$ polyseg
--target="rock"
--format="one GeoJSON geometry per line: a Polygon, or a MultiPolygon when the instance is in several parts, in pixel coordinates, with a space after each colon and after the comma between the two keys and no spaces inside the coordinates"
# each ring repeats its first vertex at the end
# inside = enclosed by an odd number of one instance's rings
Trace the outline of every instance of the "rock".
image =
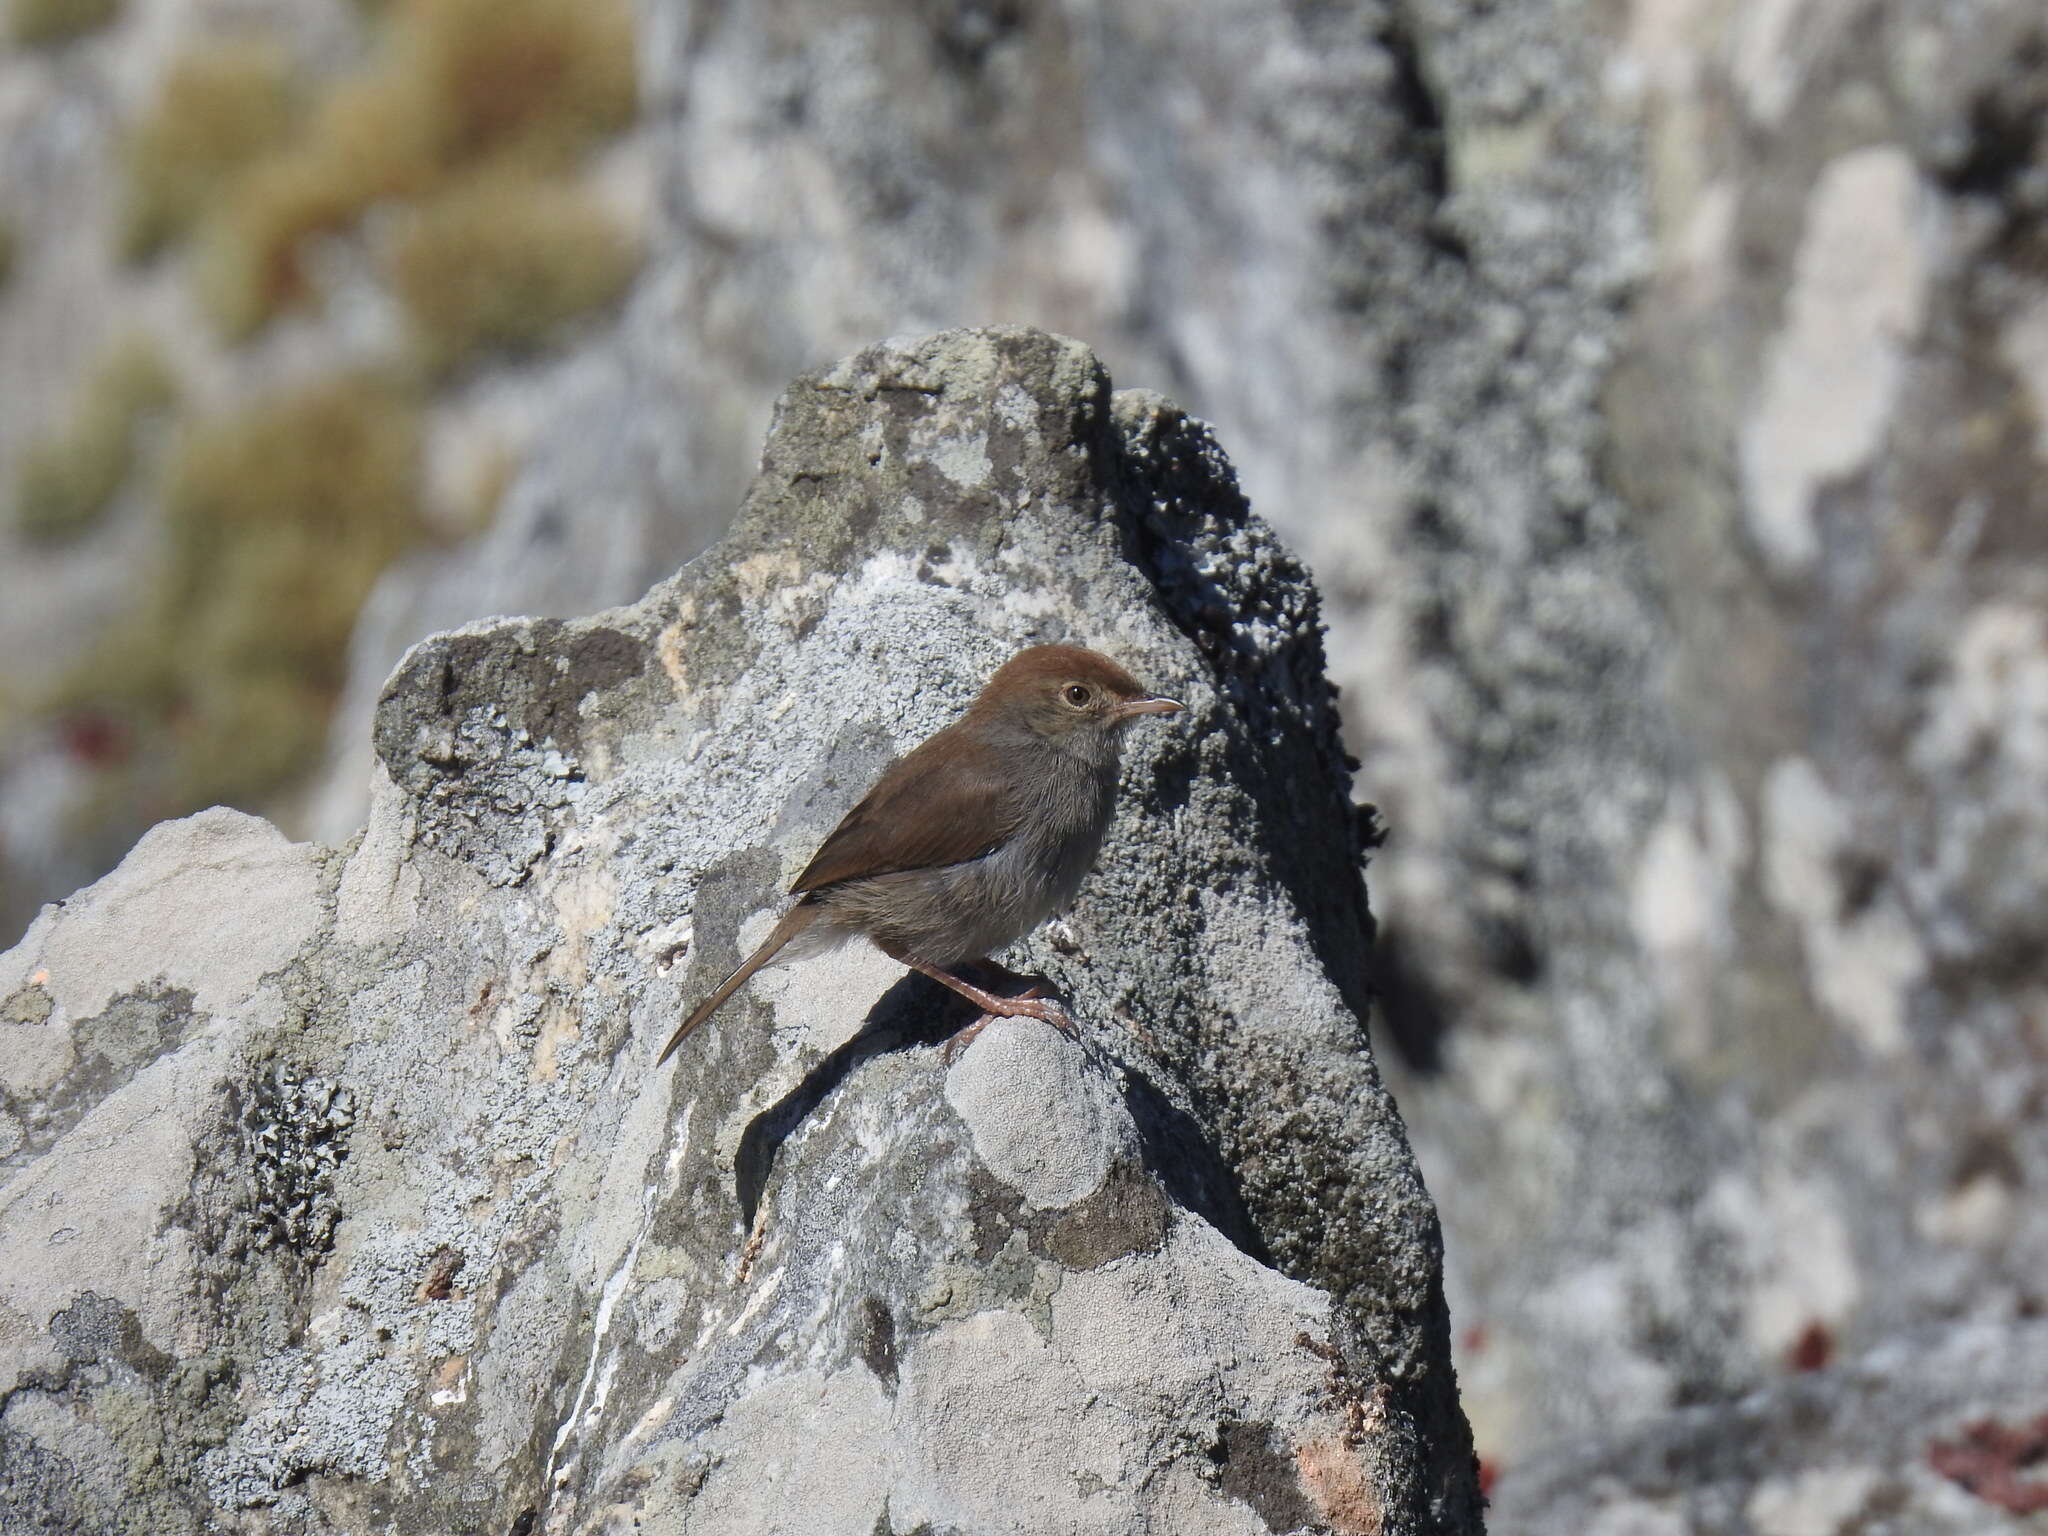
{"type": "Polygon", "coordinates": [[[1084,348],[1038,332],[995,329],[887,344],[796,383],[779,406],[761,472],[727,541],[634,604],[581,620],[491,620],[428,639],[405,656],[376,709],[377,786],[368,830],[346,850],[288,844],[263,823],[222,811],[158,829],[108,878],[45,916],[1,962],[0,1507],[10,1531],[745,1531],[1460,1532],[1480,1529],[1473,1460],[1451,1373],[1435,1217],[1364,1037],[1361,973],[1371,927],[1312,585],[1243,500],[1209,431],[1154,395],[1118,394],[1084,348]],[[1085,1022],[1079,1046],[1028,1020],[995,1025],[948,1067],[937,1046],[964,1018],[944,992],[863,950],[767,973],[660,1074],[648,1071],[669,1026],[759,932],[787,878],[886,758],[950,717],[1010,648],[1054,636],[1102,645],[1190,705],[1184,721],[1135,742],[1112,842],[1064,929],[1010,958],[1052,974],[1085,1022]]]}
{"type": "Polygon", "coordinates": [[[503,388],[474,415],[516,419],[526,445],[522,465],[488,531],[453,548],[425,551],[402,560],[381,577],[356,624],[350,647],[348,688],[337,706],[326,756],[305,799],[302,818],[313,838],[340,844],[365,824],[374,764],[370,730],[384,682],[407,648],[424,635],[494,615],[574,616],[627,602],[711,541],[731,512],[730,498],[714,512],[702,496],[671,506],[676,470],[664,466],[681,403],[615,354],[605,353],[556,367],[519,389],[503,388]]]}

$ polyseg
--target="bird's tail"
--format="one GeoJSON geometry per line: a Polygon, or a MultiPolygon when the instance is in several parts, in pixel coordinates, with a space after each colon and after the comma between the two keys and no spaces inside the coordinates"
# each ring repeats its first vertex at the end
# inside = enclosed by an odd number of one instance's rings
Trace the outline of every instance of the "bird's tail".
{"type": "Polygon", "coordinates": [[[657,1066],[665,1062],[689,1035],[700,1026],[750,978],[773,959],[782,949],[811,926],[821,914],[821,908],[810,901],[801,901],[785,914],[760,946],[687,1017],[670,1038],[657,1060],[657,1066]]]}

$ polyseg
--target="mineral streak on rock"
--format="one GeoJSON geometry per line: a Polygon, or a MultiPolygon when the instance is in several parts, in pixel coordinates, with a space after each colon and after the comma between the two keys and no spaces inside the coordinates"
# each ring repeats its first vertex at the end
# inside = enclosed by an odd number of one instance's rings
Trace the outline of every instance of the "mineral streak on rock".
{"type": "Polygon", "coordinates": [[[0,971],[0,1348],[0,1525],[11,1531],[680,1531],[1465,1532],[1481,1527],[1470,1444],[1450,1371],[1436,1218],[1362,1034],[1361,965],[1371,926],[1312,586],[1248,507],[1209,431],[1153,395],[1118,394],[1085,348],[1037,331],[991,329],[882,345],[791,386],[731,537],[636,604],[581,621],[493,620],[425,641],[405,657],[376,711],[379,781],[368,831],[344,851],[288,844],[262,822],[220,811],[158,829],[105,881],[42,917],[0,971]],[[1190,705],[1184,724],[1134,743],[1118,826],[1057,947],[1040,936],[1010,958],[1056,979],[1087,1029],[1080,1047],[1024,1020],[995,1027],[947,1068],[936,1045],[964,1019],[942,991],[862,949],[765,974],[662,1075],[648,1066],[679,1011],[757,938],[787,880],[887,758],[950,718],[1009,650],[1058,637],[1106,648],[1190,705]]]}

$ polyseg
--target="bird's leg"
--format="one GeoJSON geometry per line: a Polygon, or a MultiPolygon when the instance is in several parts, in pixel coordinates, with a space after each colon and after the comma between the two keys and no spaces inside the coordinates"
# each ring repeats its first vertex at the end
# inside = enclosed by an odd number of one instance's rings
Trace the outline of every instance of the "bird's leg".
{"type": "MultiPolygon", "coordinates": [[[[1047,999],[1058,1012],[1058,1018],[1048,1021],[1069,1038],[1078,1040],[1079,1034],[1070,1016],[1056,999],[1050,981],[1041,975],[1030,975],[1014,972],[992,958],[985,956],[971,963],[975,971],[990,975],[1011,1002],[1047,999]]],[[[957,1053],[970,1045],[995,1015],[985,1011],[980,1017],[948,1038],[943,1049],[943,1060],[948,1067],[957,1053]]]]}
{"type": "Polygon", "coordinates": [[[940,968],[915,959],[905,959],[903,963],[953,990],[983,1010],[984,1017],[966,1028],[949,1043],[949,1050],[965,1044],[985,1025],[989,1017],[1031,1017],[1047,1023],[1072,1039],[1079,1039],[1078,1029],[1062,1005],[1052,998],[1028,995],[1007,997],[990,992],[940,968]]]}

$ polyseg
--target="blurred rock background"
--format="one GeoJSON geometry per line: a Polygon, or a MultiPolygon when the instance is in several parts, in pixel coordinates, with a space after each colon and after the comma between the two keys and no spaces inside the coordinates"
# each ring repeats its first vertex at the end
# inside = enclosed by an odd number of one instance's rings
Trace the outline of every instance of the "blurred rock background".
{"type": "Polygon", "coordinates": [[[1382,1053],[1444,1220],[1463,1387],[1505,1530],[2006,1530],[2048,1503],[2026,1439],[2048,1399],[2048,1208],[2048,917],[2048,17],[2033,0],[1425,0],[1351,4],[645,0],[9,0],[0,91],[0,929],[104,870],[148,823],[219,800],[274,816],[294,835],[344,840],[363,814],[370,702],[405,644],[487,612],[570,614],[629,599],[716,534],[752,467],[772,394],[795,373],[888,333],[1014,319],[1085,338],[1122,383],[1159,387],[1213,420],[1257,507],[1292,537],[1323,582],[1359,781],[1393,830],[1370,875],[1381,926],[1382,1053]]]}

